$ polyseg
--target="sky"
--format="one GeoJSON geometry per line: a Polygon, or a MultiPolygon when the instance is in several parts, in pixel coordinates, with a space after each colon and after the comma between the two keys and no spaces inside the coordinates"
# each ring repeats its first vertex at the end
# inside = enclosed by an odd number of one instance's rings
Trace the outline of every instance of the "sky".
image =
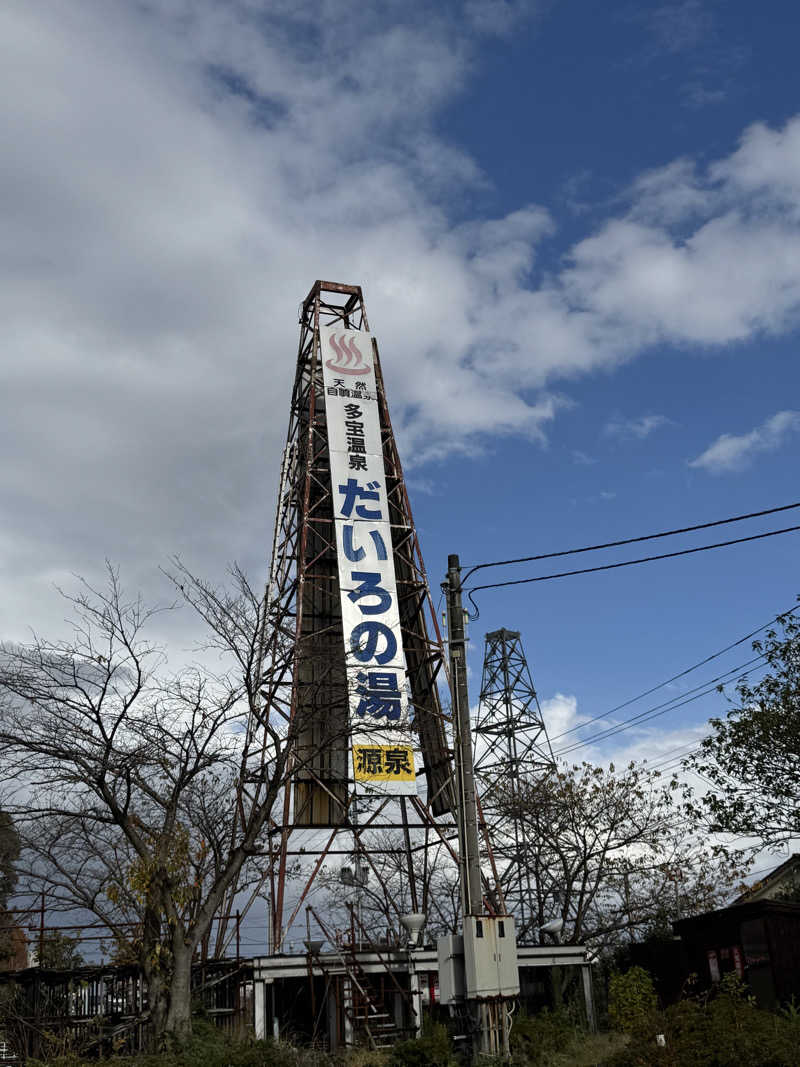
{"type": "MultiPolygon", "coordinates": [[[[800,444],[800,86],[796,58],[800,11],[791,0],[773,0],[767,19],[742,0],[539,0],[408,0],[371,5],[346,0],[84,0],[7,0],[0,8],[0,122],[5,148],[0,176],[3,357],[0,361],[0,637],[63,634],[65,610],[54,588],[100,579],[105,558],[119,566],[124,584],[154,601],[170,598],[159,569],[175,553],[198,574],[218,580],[235,559],[256,579],[266,571],[298,335],[297,308],[317,278],[363,285],[435,600],[450,552],[470,565],[636,536],[796,502],[800,444]]],[[[470,632],[471,697],[477,700],[485,634],[502,626],[520,631],[551,736],[594,718],[612,725],[748,660],[748,643],[619,713],[609,710],[737,640],[796,602],[798,533],[622,570],[482,592],[470,632]]],[[[714,694],[569,754],[569,758],[664,760],[691,747],[726,702],[714,694]]],[[[790,513],[657,543],[661,552],[797,524],[790,513]]],[[[481,572],[484,581],[529,577],[567,568],[555,561],[481,572]]],[[[160,623],[178,655],[198,637],[186,614],[160,623]]],[[[578,557],[578,566],[632,558],[633,548],[578,557]]]]}

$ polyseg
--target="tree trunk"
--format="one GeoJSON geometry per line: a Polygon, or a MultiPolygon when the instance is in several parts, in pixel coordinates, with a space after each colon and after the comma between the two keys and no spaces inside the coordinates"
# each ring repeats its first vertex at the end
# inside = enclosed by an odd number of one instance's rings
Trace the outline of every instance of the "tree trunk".
{"type": "Polygon", "coordinates": [[[181,1045],[191,1036],[192,1027],[191,1020],[191,976],[192,948],[182,943],[173,946],[173,968],[169,988],[169,1005],[164,1028],[166,1036],[181,1045]]]}
{"type": "Polygon", "coordinates": [[[149,1038],[146,1044],[151,1052],[158,1052],[162,1049],[169,1004],[167,987],[159,966],[145,966],[144,973],[146,979],[149,1010],[149,1038]]]}
{"type": "Polygon", "coordinates": [[[161,954],[160,933],[160,914],[149,898],[145,905],[140,953],[140,961],[147,988],[149,1019],[149,1035],[147,1043],[150,1051],[157,1052],[162,1049],[169,1002],[167,983],[167,976],[164,972],[165,957],[161,954]]]}

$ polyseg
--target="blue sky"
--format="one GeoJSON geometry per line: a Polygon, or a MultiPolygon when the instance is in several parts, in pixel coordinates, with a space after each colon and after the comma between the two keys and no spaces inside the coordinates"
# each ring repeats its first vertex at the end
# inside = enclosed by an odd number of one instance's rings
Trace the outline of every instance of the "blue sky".
{"type": "MultiPolygon", "coordinates": [[[[799,497],[800,111],[796,55],[797,5],[777,0],[764,13],[743,2],[488,2],[359,4],[352,0],[158,0],[60,5],[11,0],[0,10],[0,121],[8,150],[0,178],[2,308],[7,330],[1,383],[0,630],[5,638],[64,629],[53,585],[99,574],[105,556],[119,563],[128,585],[164,598],[158,567],[172,552],[212,579],[235,557],[255,575],[264,571],[296,349],[298,305],[318,276],[364,285],[431,579],[437,587],[450,551],[471,563],[610,540],[788,503],[799,497]]],[[[473,693],[477,693],[484,633],[503,625],[520,631],[554,732],[600,713],[730,642],[790,606],[799,590],[796,534],[681,560],[485,594],[471,631],[473,693]]],[[[596,758],[652,757],[690,744],[721,700],[711,697],[585,753],[596,758]]],[[[163,635],[184,650],[195,636],[189,618],[164,623],[163,635]]],[[[701,534],[674,547],[723,538],[701,534]]],[[[497,578],[543,573],[530,566],[497,578]]],[[[722,665],[745,661],[739,648],[722,665]]]]}
{"type": "MultiPolygon", "coordinates": [[[[797,110],[797,80],[791,42],[800,17],[791,4],[779,4],[769,19],[755,18],[749,4],[639,4],[554,4],[517,33],[486,45],[480,74],[446,114],[448,133],[454,132],[493,180],[480,205],[487,210],[506,210],[526,197],[546,206],[555,221],[532,284],[562,270],[573,246],[623,213],[644,175],[682,161],[701,171],[735,152],[747,127],[756,122],[780,130],[797,110]]],[[[525,555],[681,526],[796,500],[797,414],[769,423],[777,413],[797,408],[798,369],[796,319],[768,336],[760,329],[720,344],[656,343],[634,360],[563,385],[565,403],[540,449],[518,439],[496,438],[459,470],[442,463],[434,500],[417,499],[426,548],[442,526],[437,504],[445,496],[456,531],[450,542],[468,562],[525,555]],[[737,437],[712,453],[706,451],[724,435],[737,437]]],[[[797,534],[677,561],[481,594],[481,618],[472,625],[474,690],[478,685],[483,634],[501,625],[521,630],[541,697],[550,704],[557,729],[603,712],[736,639],[793,604],[797,591],[797,534]]],[[[570,756],[651,755],[690,747],[706,716],[725,707],[721,697],[711,696],[570,756]]],[[[635,714],[749,659],[747,644],[700,672],[630,707],[608,722],[635,714]]],[[[773,527],[765,522],[700,534],[661,545],[598,555],[597,563],[696,545],[773,527]]],[[[481,581],[539,574],[595,562],[589,557],[564,562],[484,571],[481,581]]],[[[752,207],[756,222],[772,208],[767,197],[752,207]]],[[[797,178],[800,156],[795,152],[786,170],[797,178]]],[[[674,227],[677,241],[697,228],[674,227]]],[[[669,225],[669,212],[652,220],[669,225]]]]}

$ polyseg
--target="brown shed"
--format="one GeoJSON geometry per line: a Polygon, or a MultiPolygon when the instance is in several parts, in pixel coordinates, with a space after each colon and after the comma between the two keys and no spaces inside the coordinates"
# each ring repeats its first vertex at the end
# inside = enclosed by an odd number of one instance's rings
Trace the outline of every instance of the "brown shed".
{"type": "Polygon", "coordinates": [[[715,984],[726,972],[736,972],[748,984],[760,1007],[773,1008],[789,1001],[793,995],[800,1000],[800,904],[762,899],[736,905],[673,922],[673,927],[685,947],[690,971],[698,975],[701,987],[715,984]]]}

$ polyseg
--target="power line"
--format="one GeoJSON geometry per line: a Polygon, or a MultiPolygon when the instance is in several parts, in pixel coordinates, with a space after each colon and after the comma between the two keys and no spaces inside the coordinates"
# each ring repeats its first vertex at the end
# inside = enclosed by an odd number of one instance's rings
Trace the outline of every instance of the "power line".
{"type": "Polygon", "coordinates": [[[675,770],[679,767],[683,760],[699,752],[702,746],[699,744],[692,748],[684,750],[664,760],[658,761],[652,764],[648,763],[648,769],[652,771],[656,770],[658,771],[675,770]]]}
{"type": "Polygon", "coordinates": [[[555,756],[564,755],[593,743],[604,741],[632,727],[643,724],[713,693],[717,691],[717,684],[707,683],[706,687],[701,687],[699,692],[689,691],[695,695],[689,695],[684,699],[675,698],[671,700],[639,714],[631,718],[588,737],[573,743],[564,748],[554,752],[555,756]]]}
{"type": "Polygon", "coordinates": [[[526,562],[530,562],[616,547],[692,532],[790,510],[800,507],[800,502],[790,504],[727,518],[651,534],[638,536],[605,543],[511,559],[483,563],[475,565],[468,570],[464,580],[477,571],[485,568],[510,565],[526,562]]]}
{"type": "MultiPolygon", "coordinates": [[[[556,756],[565,754],[596,741],[602,741],[631,727],[651,720],[710,694],[717,690],[719,683],[764,660],[766,655],[761,653],[756,656],[670,699],[609,727],[554,752],[556,756]]],[[[552,740],[557,740],[599,721],[607,719],[615,712],[665,686],[745,642],[750,638],[773,624],[781,616],[790,615],[800,610],[798,605],[782,613],[748,634],[682,672],[608,711],[555,736],[552,740]]]]}
{"type": "Polygon", "coordinates": [[[800,530],[800,526],[794,526],[748,536],[682,550],[608,564],[539,576],[496,583],[491,583],[472,587],[468,592],[468,596],[476,612],[479,610],[472,596],[478,591],[540,582],[572,576],[611,570],[634,565],[698,553],[729,546],[763,539],[800,530]]]}
{"type": "Polygon", "coordinates": [[[602,741],[633,726],[649,721],[710,694],[716,691],[719,683],[729,676],[737,673],[765,658],[762,654],[744,663],[669,700],[652,708],[646,710],[624,721],[554,752],[555,756],[563,755],[596,741],[602,741]]]}
{"type": "MultiPolygon", "coordinates": [[[[774,871],[776,868],[776,865],[770,865],[772,866],[762,868],[755,870],[747,872],[747,877],[753,876],[774,871]]],[[[777,866],[781,866],[783,864],[778,864],[777,866]]]]}
{"type": "MultiPolygon", "coordinates": [[[[651,769],[665,763],[669,763],[682,758],[690,752],[694,750],[693,748],[687,749],[685,740],[680,744],[657,754],[653,763],[646,757],[636,762],[647,763],[651,769]]],[[[703,738],[690,742],[693,746],[698,745],[703,738]]]]}
{"type": "Polygon", "coordinates": [[[718,651],[645,691],[619,704],[608,711],[549,738],[552,742],[584,728],[621,710],[709,663],[736,647],[744,643],[776,622],[779,617],[793,614],[800,610],[800,605],[781,613],[764,624],[718,651]]]}
{"type": "MultiPolygon", "coordinates": [[[[663,761],[668,756],[667,762],[674,758],[678,758],[685,750],[685,742],[680,744],[658,754],[658,761],[663,761]]],[[[641,761],[646,763],[646,760],[641,761]]]]}

